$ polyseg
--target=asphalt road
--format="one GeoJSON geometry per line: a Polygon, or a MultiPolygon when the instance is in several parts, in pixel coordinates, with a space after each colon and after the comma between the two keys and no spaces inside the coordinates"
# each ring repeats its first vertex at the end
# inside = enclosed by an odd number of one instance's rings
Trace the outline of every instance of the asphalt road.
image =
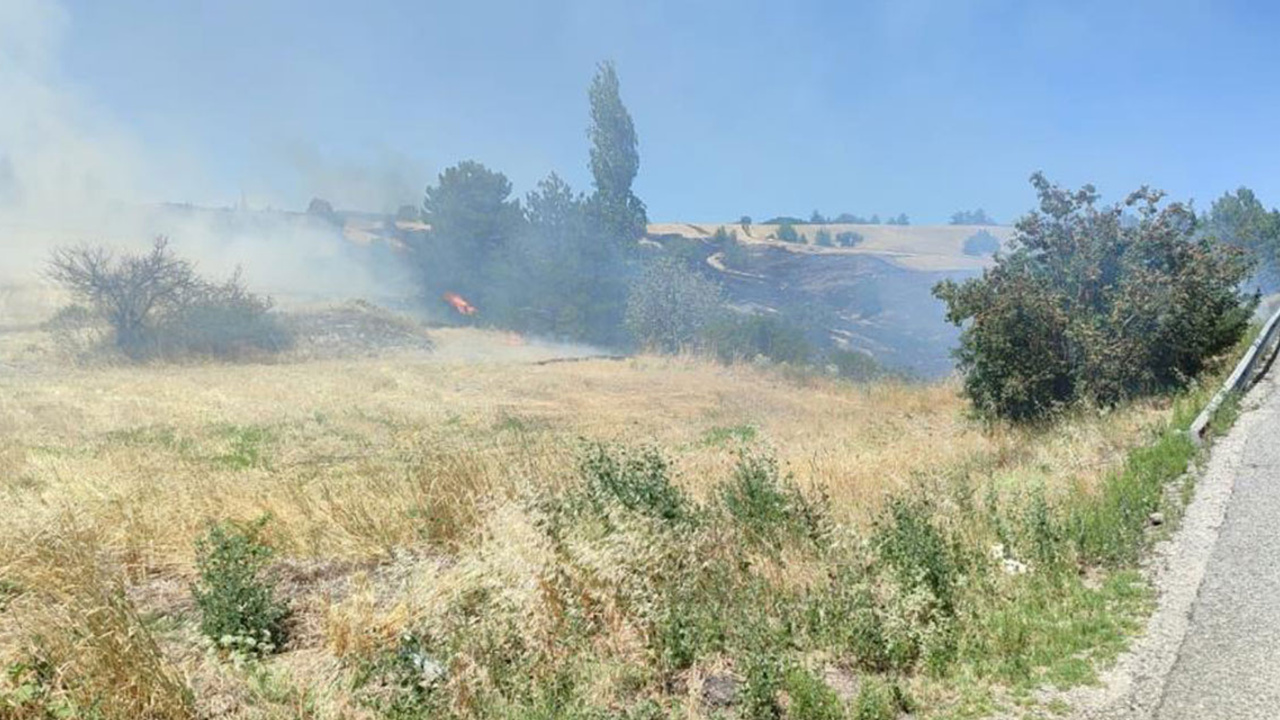
{"type": "Polygon", "coordinates": [[[1243,424],[1238,459],[1231,464],[1234,476],[1222,521],[1191,609],[1186,631],[1154,707],[1155,720],[1280,719],[1280,397],[1274,377],[1280,369],[1279,363],[1266,381],[1250,394],[1258,399],[1257,417],[1243,424]]]}

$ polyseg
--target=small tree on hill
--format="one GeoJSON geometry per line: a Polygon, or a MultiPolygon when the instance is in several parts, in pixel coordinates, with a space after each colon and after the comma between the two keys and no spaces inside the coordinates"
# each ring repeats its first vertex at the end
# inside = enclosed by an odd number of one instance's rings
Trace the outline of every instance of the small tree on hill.
{"type": "Polygon", "coordinates": [[[985,209],[979,208],[974,211],[958,211],[951,216],[950,220],[950,224],[955,225],[996,225],[997,223],[985,213],[985,209]]]}
{"type": "Polygon", "coordinates": [[[793,223],[789,221],[783,221],[778,225],[778,229],[776,235],[777,239],[783,242],[792,243],[797,243],[801,242],[801,238],[799,234],[796,230],[793,223]]]}
{"type": "Polygon", "coordinates": [[[965,239],[963,246],[963,252],[967,255],[975,256],[992,255],[999,251],[1001,247],[999,239],[989,232],[984,229],[965,239]]]}
{"type": "Polygon", "coordinates": [[[1131,397],[1183,386],[1242,337],[1258,299],[1240,294],[1236,288],[1249,272],[1249,263],[1239,251],[1196,237],[1196,216],[1183,204],[1161,205],[1162,193],[1144,188],[1130,195],[1123,205],[1097,207],[1098,195],[1091,185],[1073,193],[1052,185],[1039,172],[1031,178],[1040,198],[1040,208],[1020,220],[1008,251],[982,277],[959,283],[944,280],[933,292],[946,303],[948,320],[964,327],[957,356],[965,379],[965,390],[980,413],[1019,420],[1038,418],[1077,401],[1110,405],[1131,397]],[[1138,224],[1128,227],[1122,220],[1126,206],[1137,210],[1138,224]]]}
{"type": "Polygon", "coordinates": [[[861,234],[855,231],[844,231],[837,234],[836,239],[836,244],[841,247],[853,247],[863,242],[864,238],[861,234]]]}

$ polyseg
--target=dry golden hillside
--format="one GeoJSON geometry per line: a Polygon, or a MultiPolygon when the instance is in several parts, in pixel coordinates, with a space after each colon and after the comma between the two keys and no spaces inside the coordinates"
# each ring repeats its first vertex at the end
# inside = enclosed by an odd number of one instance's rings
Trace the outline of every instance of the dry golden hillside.
{"type": "Polygon", "coordinates": [[[767,245],[787,249],[793,252],[838,255],[866,255],[878,258],[904,269],[927,272],[979,270],[990,265],[990,258],[964,254],[963,249],[964,240],[981,231],[989,232],[1004,243],[1013,234],[1013,228],[1008,226],[971,226],[955,225],[921,226],[826,224],[822,225],[802,224],[793,226],[808,244],[800,245],[781,242],[770,238],[779,230],[777,225],[752,224],[745,229],[735,224],[703,223],[661,223],[648,226],[651,235],[677,235],[689,238],[709,238],[722,228],[726,232],[736,232],[739,239],[748,244],[767,245]],[[812,244],[817,230],[825,230],[833,235],[848,231],[858,232],[865,240],[853,248],[818,247],[812,244]]]}

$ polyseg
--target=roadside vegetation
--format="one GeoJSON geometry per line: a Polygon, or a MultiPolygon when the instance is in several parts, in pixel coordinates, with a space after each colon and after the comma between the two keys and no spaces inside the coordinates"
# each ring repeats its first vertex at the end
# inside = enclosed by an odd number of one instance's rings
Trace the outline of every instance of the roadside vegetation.
{"type": "Polygon", "coordinates": [[[957,358],[967,394],[980,414],[1017,421],[1039,420],[1074,405],[1110,407],[1129,399],[1179,389],[1201,376],[1208,365],[1238,343],[1248,329],[1259,297],[1239,290],[1253,268],[1253,260],[1240,249],[1197,235],[1198,218],[1182,203],[1161,204],[1163,193],[1142,188],[1121,204],[1099,208],[1097,192],[1089,185],[1074,193],[1057,187],[1038,173],[1031,178],[1040,199],[1040,208],[1019,221],[1008,252],[978,279],[940,282],[934,292],[947,306],[949,320],[964,327],[957,358]],[[1127,208],[1137,211],[1136,221],[1125,222],[1127,208]]]}
{"type": "MultiPolygon", "coordinates": [[[[239,717],[826,717],[969,716],[1029,701],[1036,686],[1082,682],[1136,630],[1150,601],[1135,569],[1151,511],[1176,516],[1162,489],[1195,452],[1180,430],[1206,393],[1125,403],[1113,413],[1067,412],[1048,428],[990,425],[971,418],[955,386],[880,381],[862,385],[780,369],[657,356],[538,366],[404,356],[400,359],[246,366],[147,367],[84,371],[62,378],[7,378],[0,402],[0,467],[8,511],[0,529],[0,570],[5,580],[0,632],[8,674],[0,698],[9,716],[193,717],[197,714],[239,717]]],[[[449,345],[482,332],[440,333],[441,357],[449,345]]]]}

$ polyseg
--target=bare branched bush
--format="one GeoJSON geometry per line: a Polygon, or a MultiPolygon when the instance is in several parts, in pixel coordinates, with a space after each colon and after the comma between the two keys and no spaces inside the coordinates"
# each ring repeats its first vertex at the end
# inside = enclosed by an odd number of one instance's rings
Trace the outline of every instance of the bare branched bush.
{"type": "Polygon", "coordinates": [[[184,356],[237,357],[252,352],[276,352],[290,347],[291,337],[271,314],[271,299],[248,292],[238,272],[223,283],[211,282],[200,277],[193,264],[170,251],[167,238],[158,236],[147,253],[118,255],[101,246],[82,246],[57,249],[49,261],[48,276],[69,291],[75,300],[109,328],[110,341],[121,354],[135,361],[161,356],[184,356]]]}

